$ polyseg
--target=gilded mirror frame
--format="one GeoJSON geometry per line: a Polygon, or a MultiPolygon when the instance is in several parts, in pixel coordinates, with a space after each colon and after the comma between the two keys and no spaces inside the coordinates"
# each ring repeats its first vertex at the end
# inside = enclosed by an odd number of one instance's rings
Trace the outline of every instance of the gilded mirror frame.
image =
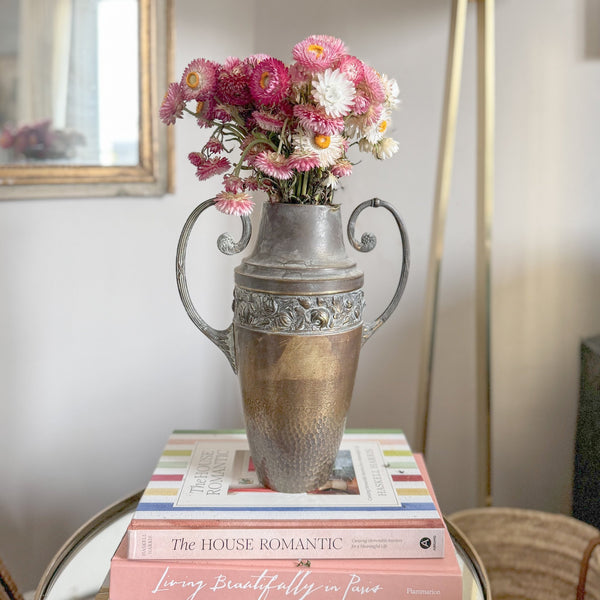
{"type": "Polygon", "coordinates": [[[118,196],[159,196],[173,191],[173,145],[171,129],[163,125],[158,118],[159,105],[170,80],[173,61],[173,0],[139,0],[139,83],[140,97],[139,158],[137,166],[100,166],[16,164],[0,165],[0,199],[97,197],[118,196]]]}

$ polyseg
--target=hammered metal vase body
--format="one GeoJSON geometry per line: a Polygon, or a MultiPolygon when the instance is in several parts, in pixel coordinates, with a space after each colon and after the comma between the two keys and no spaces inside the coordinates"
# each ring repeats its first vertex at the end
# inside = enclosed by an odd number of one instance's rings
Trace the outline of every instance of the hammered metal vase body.
{"type": "Polygon", "coordinates": [[[235,270],[234,315],[234,336],[247,433],[254,464],[261,482],[266,486],[285,492],[301,492],[317,488],[328,480],[340,444],[352,395],[362,340],[363,275],[345,253],[340,209],[336,207],[281,204],[265,204],[254,252],[235,270]]]}
{"type": "MultiPolygon", "coordinates": [[[[225,353],[240,381],[247,435],[254,465],[262,484],[280,492],[304,492],[316,489],[328,480],[339,448],[352,395],[361,346],[387,319],[396,307],[406,282],[409,260],[408,242],[403,225],[392,206],[378,199],[362,203],[354,210],[348,224],[348,237],[355,249],[366,252],[375,247],[375,237],[365,233],[359,242],[353,237],[356,217],[367,206],[384,206],[395,216],[402,238],[402,269],[395,295],[382,315],[371,323],[363,324],[364,297],[362,273],[346,253],[340,207],[271,203],[264,204],[253,251],[236,267],[232,324],[225,330],[214,330],[198,314],[190,298],[185,275],[185,255],[189,235],[199,215],[215,202],[210,200],[197,207],[184,226],[177,251],[177,280],[182,301],[192,321],[225,353]]],[[[218,246],[222,252],[233,254],[245,249],[251,236],[250,219],[242,216],[243,232],[237,244],[228,233],[219,237],[218,246]]]]}

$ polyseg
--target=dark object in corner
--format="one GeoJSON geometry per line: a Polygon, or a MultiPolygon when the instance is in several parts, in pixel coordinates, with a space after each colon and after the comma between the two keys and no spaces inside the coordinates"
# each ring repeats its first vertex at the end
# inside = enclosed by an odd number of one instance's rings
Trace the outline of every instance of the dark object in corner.
{"type": "Polygon", "coordinates": [[[574,479],[573,484],[573,516],[600,529],[600,335],[583,340],[581,347],[580,396],[579,401],[575,447],[574,479]]]}

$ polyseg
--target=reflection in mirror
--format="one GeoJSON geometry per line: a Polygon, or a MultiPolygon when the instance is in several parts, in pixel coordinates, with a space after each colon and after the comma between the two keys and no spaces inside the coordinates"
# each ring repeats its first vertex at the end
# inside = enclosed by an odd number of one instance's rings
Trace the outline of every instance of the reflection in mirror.
{"type": "Polygon", "coordinates": [[[0,0],[0,178],[0,197],[26,197],[164,193],[169,186],[169,144],[157,118],[158,89],[165,89],[171,57],[170,41],[171,1],[164,0],[0,0]]]}
{"type": "Polygon", "coordinates": [[[0,142],[2,148],[1,163],[6,164],[31,160],[57,161],[61,163],[113,165],[117,164],[134,165],[138,163],[138,96],[137,83],[139,38],[137,0],[2,0],[7,6],[6,14],[13,25],[13,32],[4,43],[3,57],[7,67],[0,75],[0,85],[6,98],[11,99],[2,115],[0,142]]]}

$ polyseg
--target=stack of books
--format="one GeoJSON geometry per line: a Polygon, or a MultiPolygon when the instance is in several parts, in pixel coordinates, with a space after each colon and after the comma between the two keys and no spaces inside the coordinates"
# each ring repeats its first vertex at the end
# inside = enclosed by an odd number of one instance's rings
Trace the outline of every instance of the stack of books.
{"type": "Polygon", "coordinates": [[[153,597],[169,600],[199,600],[203,598],[230,600],[303,600],[310,597],[326,600],[351,600],[368,597],[385,600],[431,596],[447,600],[462,599],[462,573],[455,551],[441,514],[422,458],[412,453],[404,435],[399,431],[346,432],[329,482],[317,491],[304,494],[281,494],[259,486],[244,433],[236,432],[175,431],[171,436],[111,563],[108,590],[109,600],[146,600],[153,597]]]}

